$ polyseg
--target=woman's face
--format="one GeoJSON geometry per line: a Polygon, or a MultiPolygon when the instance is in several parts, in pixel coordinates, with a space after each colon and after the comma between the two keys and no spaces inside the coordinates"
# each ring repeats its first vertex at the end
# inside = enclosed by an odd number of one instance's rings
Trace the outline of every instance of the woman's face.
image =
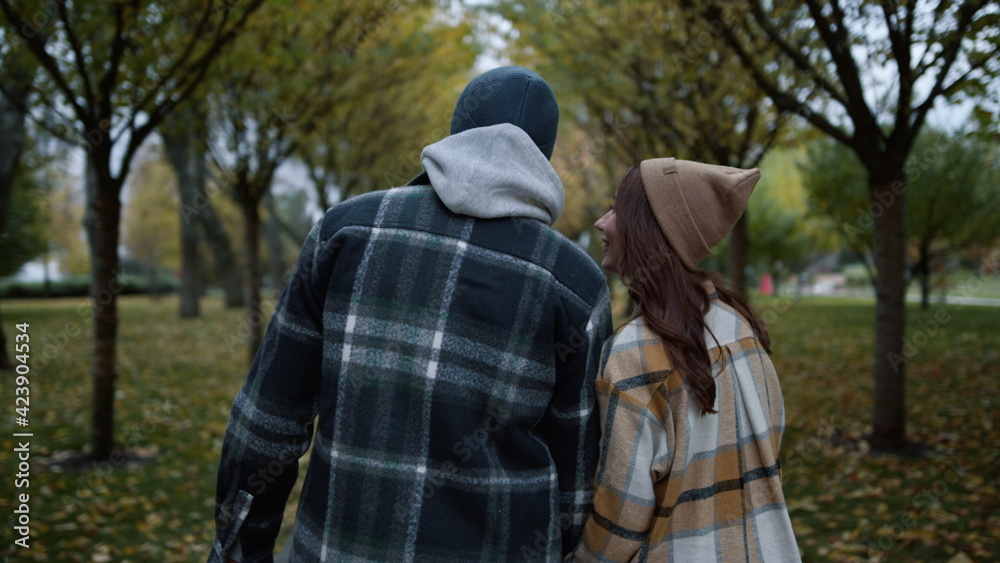
{"type": "Polygon", "coordinates": [[[618,263],[621,246],[621,240],[616,221],[616,215],[614,207],[603,216],[595,222],[595,227],[602,232],[602,246],[603,258],[601,266],[604,270],[615,273],[620,273],[618,263]]]}

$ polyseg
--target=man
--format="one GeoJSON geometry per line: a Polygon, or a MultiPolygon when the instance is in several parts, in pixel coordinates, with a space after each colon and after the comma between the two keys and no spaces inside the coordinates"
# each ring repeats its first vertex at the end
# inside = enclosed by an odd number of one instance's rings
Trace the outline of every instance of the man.
{"type": "Polygon", "coordinates": [[[482,74],[468,85],[457,102],[448,137],[423,149],[423,173],[407,186],[358,196],[333,207],[311,232],[303,247],[295,274],[282,295],[245,384],[235,400],[223,448],[217,488],[217,535],[210,560],[270,561],[284,506],[317,421],[318,430],[296,518],[291,560],[462,561],[557,560],[575,547],[590,506],[599,435],[594,408],[594,380],[602,344],[610,332],[609,298],[604,275],[588,255],[550,227],[563,209],[563,186],[549,162],[556,137],[558,107],[549,85],[532,71],[509,66],[482,74]]]}

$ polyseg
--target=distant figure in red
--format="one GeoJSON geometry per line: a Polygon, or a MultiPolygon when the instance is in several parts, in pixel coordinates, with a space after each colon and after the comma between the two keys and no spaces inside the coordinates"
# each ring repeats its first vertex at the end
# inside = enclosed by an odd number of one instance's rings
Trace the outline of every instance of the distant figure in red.
{"type": "Polygon", "coordinates": [[[761,278],[760,289],[760,295],[771,295],[774,293],[774,289],[772,277],[769,273],[764,273],[761,278]]]}

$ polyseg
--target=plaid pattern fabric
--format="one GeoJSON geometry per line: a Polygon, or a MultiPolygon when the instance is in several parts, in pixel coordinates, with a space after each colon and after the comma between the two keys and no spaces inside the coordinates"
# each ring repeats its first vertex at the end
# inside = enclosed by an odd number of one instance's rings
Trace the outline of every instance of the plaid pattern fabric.
{"type": "Polygon", "coordinates": [[[217,538],[210,561],[217,561],[238,539],[245,561],[269,561],[285,504],[298,472],[298,458],[314,444],[294,530],[293,561],[468,561],[557,560],[578,543],[590,505],[599,438],[593,387],[602,344],[611,331],[606,279],[591,258],[570,241],[539,221],[513,218],[482,220],[450,213],[428,186],[391,189],[354,198],[332,208],[307,238],[294,274],[280,299],[245,384],[235,400],[223,447],[217,490],[217,538]]]}
{"type": "Polygon", "coordinates": [[[626,325],[605,345],[597,386],[603,440],[593,512],[586,525],[584,540],[576,554],[577,561],[767,561],[799,561],[799,554],[782,492],[777,456],[784,427],[784,412],[779,382],[768,355],[761,348],[746,320],[730,307],[714,298],[705,321],[717,341],[705,332],[711,358],[723,358],[716,368],[716,414],[701,414],[679,372],[674,371],[658,336],[638,317],[626,325]]]}

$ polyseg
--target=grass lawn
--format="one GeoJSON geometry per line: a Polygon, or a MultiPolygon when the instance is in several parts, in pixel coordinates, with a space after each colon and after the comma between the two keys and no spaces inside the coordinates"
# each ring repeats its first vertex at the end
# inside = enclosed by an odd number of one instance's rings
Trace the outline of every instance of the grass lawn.
{"type": "MultiPolygon", "coordinates": [[[[13,340],[14,323],[29,322],[34,366],[31,383],[32,476],[30,482],[32,511],[30,551],[11,549],[12,479],[0,480],[0,510],[4,523],[1,555],[44,561],[205,561],[214,531],[213,513],[216,472],[231,404],[246,375],[248,360],[242,342],[243,311],[224,309],[220,300],[204,300],[201,320],[178,320],[175,297],[153,302],[148,297],[127,297],[120,299],[119,368],[116,402],[116,440],[142,461],[55,473],[45,467],[42,458],[78,450],[89,444],[92,344],[86,299],[3,302],[3,322],[8,341],[13,340]]],[[[5,432],[0,460],[5,475],[15,467],[12,432],[5,432]]],[[[3,398],[13,406],[12,375],[3,374],[3,398]]],[[[13,419],[5,417],[5,428],[13,427],[13,419]]]]}
{"type": "Polygon", "coordinates": [[[796,534],[805,560],[864,561],[995,561],[1000,555],[1000,496],[996,493],[1000,471],[1000,365],[1000,309],[936,305],[928,311],[909,308],[907,335],[913,347],[907,367],[908,436],[934,448],[932,455],[918,459],[871,455],[863,438],[870,430],[873,406],[874,310],[872,303],[825,299],[803,300],[797,304],[787,301],[758,302],[758,309],[775,321],[771,323],[773,356],[783,388],[787,427],[782,449],[784,487],[796,534]]]}
{"type": "MultiPolygon", "coordinates": [[[[992,561],[1000,558],[1000,350],[1000,309],[937,305],[928,312],[911,309],[908,333],[914,345],[908,367],[909,436],[933,447],[933,455],[917,458],[871,455],[862,439],[872,420],[874,309],[870,302],[807,298],[799,302],[758,299],[757,306],[771,326],[775,362],[783,387],[788,426],[782,448],[784,486],[800,547],[806,561],[992,561]]],[[[42,460],[78,451],[88,443],[91,342],[86,300],[10,301],[2,303],[3,326],[10,345],[16,323],[29,322],[32,347],[31,412],[31,551],[13,548],[15,448],[13,413],[8,409],[0,453],[0,511],[4,522],[0,554],[17,560],[60,561],[204,561],[212,535],[215,474],[230,405],[245,376],[248,363],[241,342],[242,312],[224,310],[218,300],[205,300],[202,320],[179,320],[175,298],[126,297],[120,306],[118,395],[116,402],[117,438],[138,461],[83,470],[52,471],[42,460]]],[[[13,410],[13,375],[5,371],[0,386],[6,407],[13,410]]],[[[291,520],[295,502],[290,502],[285,523],[291,520]]]]}
{"type": "MultiPolygon", "coordinates": [[[[971,271],[962,271],[949,275],[945,281],[948,295],[1000,299],[1000,276],[996,275],[994,266],[994,275],[977,276],[971,271]]],[[[941,293],[940,287],[935,287],[935,293],[941,293]]]]}

